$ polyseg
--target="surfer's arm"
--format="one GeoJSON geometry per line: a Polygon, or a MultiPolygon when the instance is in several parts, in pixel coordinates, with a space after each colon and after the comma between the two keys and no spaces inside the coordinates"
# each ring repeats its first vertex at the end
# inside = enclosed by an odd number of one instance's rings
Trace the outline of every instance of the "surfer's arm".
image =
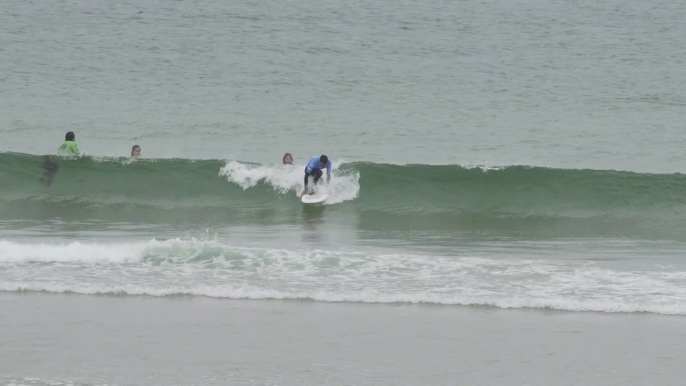
{"type": "Polygon", "coordinates": [[[330,159],[327,163],[326,167],[327,171],[327,185],[330,181],[331,173],[331,163],[330,159]]]}

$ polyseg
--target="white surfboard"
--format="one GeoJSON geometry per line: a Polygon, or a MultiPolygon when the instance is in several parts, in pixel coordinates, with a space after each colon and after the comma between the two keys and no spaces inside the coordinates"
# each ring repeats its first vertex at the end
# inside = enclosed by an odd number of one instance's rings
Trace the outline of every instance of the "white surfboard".
{"type": "Polygon", "coordinates": [[[301,201],[306,204],[315,204],[324,202],[328,197],[328,194],[324,193],[320,193],[322,194],[317,194],[309,195],[311,194],[306,194],[302,196],[301,201]]]}

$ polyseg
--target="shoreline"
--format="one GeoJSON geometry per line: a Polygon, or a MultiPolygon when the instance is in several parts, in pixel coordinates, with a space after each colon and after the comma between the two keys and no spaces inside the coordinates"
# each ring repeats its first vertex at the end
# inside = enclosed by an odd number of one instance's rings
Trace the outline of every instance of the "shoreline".
{"type": "MultiPolygon", "coordinates": [[[[192,290],[185,289],[181,292],[149,291],[127,292],[125,287],[114,287],[106,292],[98,291],[94,292],[65,289],[42,289],[43,285],[33,288],[28,285],[16,287],[10,281],[10,285],[0,286],[0,293],[7,294],[36,294],[53,295],[124,298],[128,297],[137,298],[150,298],[176,300],[189,299],[212,299],[218,301],[293,302],[351,305],[386,306],[423,306],[473,308],[519,311],[608,314],[619,315],[651,315],[673,317],[685,317],[683,313],[667,310],[659,311],[659,307],[668,307],[664,305],[651,306],[655,310],[626,310],[619,307],[613,310],[592,309],[579,307],[575,308],[554,307],[541,302],[542,305],[526,305],[527,301],[523,300],[506,300],[500,303],[493,301],[464,300],[451,302],[439,302],[427,300],[412,300],[410,296],[402,296],[411,300],[381,299],[377,300],[349,295],[327,298],[312,292],[278,292],[261,294],[234,296],[225,296],[221,292],[217,294],[192,293],[192,290]]],[[[595,303],[591,303],[584,306],[589,307],[595,303]]],[[[576,301],[580,306],[585,303],[576,301]]]]}

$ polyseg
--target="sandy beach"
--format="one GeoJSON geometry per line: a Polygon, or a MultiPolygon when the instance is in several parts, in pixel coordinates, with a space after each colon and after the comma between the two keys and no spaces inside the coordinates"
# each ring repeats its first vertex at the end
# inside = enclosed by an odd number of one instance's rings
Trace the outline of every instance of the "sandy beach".
{"type": "Polygon", "coordinates": [[[456,385],[680,385],[686,376],[683,347],[686,340],[682,318],[649,314],[623,314],[494,309],[484,307],[344,304],[303,301],[241,301],[195,297],[168,298],[28,293],[0,293],[0,371],[3,384],[51,385],[58,384],[101,385],[304,385],[456,385]]]}

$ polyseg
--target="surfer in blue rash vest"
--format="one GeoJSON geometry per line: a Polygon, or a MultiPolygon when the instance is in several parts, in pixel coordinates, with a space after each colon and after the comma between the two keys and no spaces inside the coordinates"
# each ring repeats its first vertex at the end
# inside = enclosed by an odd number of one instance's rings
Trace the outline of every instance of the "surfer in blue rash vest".
{"type": "Polygon", "coordinates": [[[322,155],[313,157],[308,163],[305,169],[304,184],[305,187],[303,191],[302,195],[308,194],[308,177],[312,176],[314,177],[314,181],[313,185],[316,185],[323,174],[322,169],[326,167],[327,173],[327,183],[329,183],[331,174],[331,162],[326,155],[322,155]]]}

